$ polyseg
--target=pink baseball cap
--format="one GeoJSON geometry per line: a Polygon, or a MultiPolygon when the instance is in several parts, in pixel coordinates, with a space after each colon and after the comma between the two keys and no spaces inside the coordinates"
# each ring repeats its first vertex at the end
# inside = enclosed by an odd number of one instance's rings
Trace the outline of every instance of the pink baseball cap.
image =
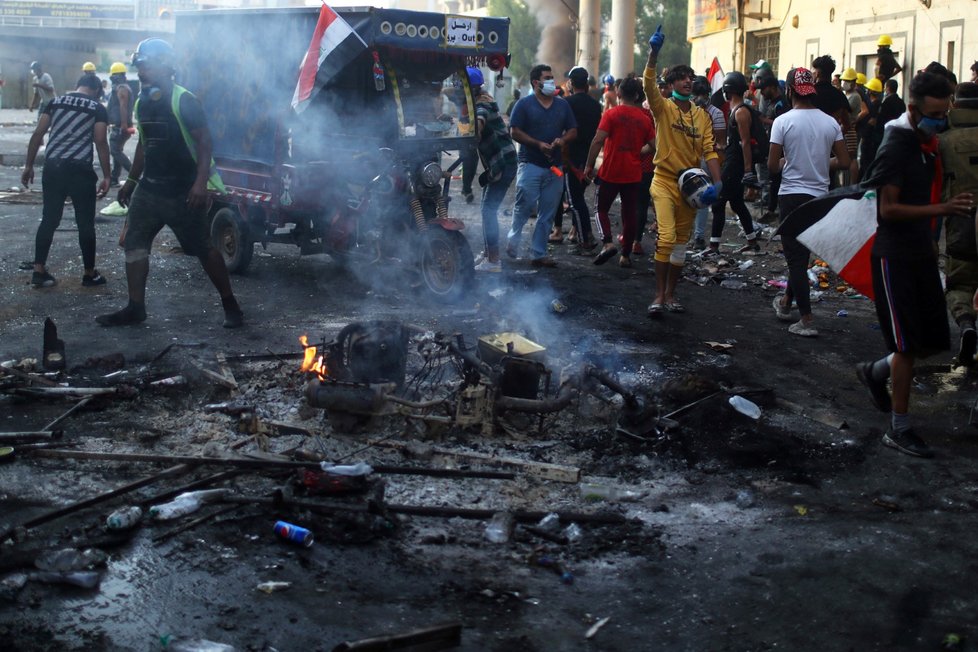
{"type": "Polygon", "coordinates": [[[795,69],[792,86],[795,93],[802,96],[812,95],[816,93],[814,76],[810,70],[800,67],[795,69]]]}

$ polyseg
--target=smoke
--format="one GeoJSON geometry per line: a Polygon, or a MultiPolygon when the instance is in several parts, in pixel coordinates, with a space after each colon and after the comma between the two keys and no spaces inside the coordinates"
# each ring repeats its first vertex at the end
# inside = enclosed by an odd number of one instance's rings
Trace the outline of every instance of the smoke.
{"type": "Polygon", "coordinates": [[[568,0],[566,4],[561,0],[527,0],[526,4],[542,29],[541,39],[536,52],[537,63],[544,63],[550,66],[559,82],[563,74],[576,64],[577,46],[576,22],[578,9],[578,0],[568,0]]]}

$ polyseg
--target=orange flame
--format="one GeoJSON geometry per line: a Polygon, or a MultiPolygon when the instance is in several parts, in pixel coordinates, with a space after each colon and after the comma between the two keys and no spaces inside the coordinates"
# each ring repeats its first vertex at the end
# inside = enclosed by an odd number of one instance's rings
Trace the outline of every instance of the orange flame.
{"type": "Polygon", "coordinates": [[[306,335],[302,335],[299,339],[300,343],[304,348],[304,357],[300,367],[300,372],[309,372],[316,373],[321,380],[326,378],[329,374],[322,355],[317,355],[318,351],[316,345],[308,345],[308,339],[306,335]]]}

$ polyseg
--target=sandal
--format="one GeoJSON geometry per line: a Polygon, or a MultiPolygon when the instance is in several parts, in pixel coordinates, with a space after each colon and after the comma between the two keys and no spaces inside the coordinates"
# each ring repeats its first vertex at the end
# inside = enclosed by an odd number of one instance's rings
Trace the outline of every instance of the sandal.
{"type": "Polygon", "coordinates": [[[609,260],[618,253],[617,247],[611,247],[601,251],[593,260],[593,265],[601,265],[609,260]]]}
{"type": "Polygon", "coordinates": [[[676,313],[684,313],[686,310],[684,306],[679,302],[674,300],[675,301],[664,303],[665,307],[669,312],[676,313]]]}
{"type": "Polygon", "coordinates": [[[647,308],[647,313],[648,317],[652,318],[656,318],[661,316],[665,311],[665,305],[657,303],[651,303],[647,308]]]}

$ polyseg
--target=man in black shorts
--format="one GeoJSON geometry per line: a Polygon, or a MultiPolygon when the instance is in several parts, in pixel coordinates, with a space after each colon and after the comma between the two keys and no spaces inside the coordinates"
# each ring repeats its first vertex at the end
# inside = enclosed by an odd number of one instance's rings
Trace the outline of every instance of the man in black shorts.
{"type": "Polygon", "coordinates": [[[942,180],[934,171],[938,148],[937,133],[946,127],[952,87],[945,77],[924,72],[915,76],[910,86],[908,111],[888,129],[876,159],[866,172],[864,186],[878,190],[878,226],[872,252],[872,271],[876,310],[886,344],[891,353],[880,360],[857,365],[857,377],[867,386],[878,409],[891,412],[891,426],[882,438],[884,444],[907,454],[922,457],[933,457],[931,449],[910,427],[908,411],[914,360],[949,349],[950,340],[946,306],[938,266],[937,252],[931,232],[931,220],[946,215],[968,215],[973,209],[974,196],[963,192],[947,202],[940,203],[942,180]],[[892,381],[892,399],[886,388],[887,377],[892,381]]]}
{"type": "Polygon", "coordinates": [[[234,296],[224,258],[212,245],[209,238],[208,205],[208,188],[223,192],[223,184],[213,168],[211,139],[200,102],[189,92],[173,82],[173,49],[165,40],[150,38],[141,42],[133,56],[142,87],[135,109],[139,140],[129,176],[117,195],[119,204],[130,207],[123,242],[125,250],[129,303],[122,310],[97,317],[96,321],[106,327],[141,323],[146,319],[145,290],[149,269],[149,256],[153,239],[164,226],[170,226],[186,254],[196,256],[220,295],[225,315],[223,327],[236,328],[243,324],[243,314],[234,296]]]}

